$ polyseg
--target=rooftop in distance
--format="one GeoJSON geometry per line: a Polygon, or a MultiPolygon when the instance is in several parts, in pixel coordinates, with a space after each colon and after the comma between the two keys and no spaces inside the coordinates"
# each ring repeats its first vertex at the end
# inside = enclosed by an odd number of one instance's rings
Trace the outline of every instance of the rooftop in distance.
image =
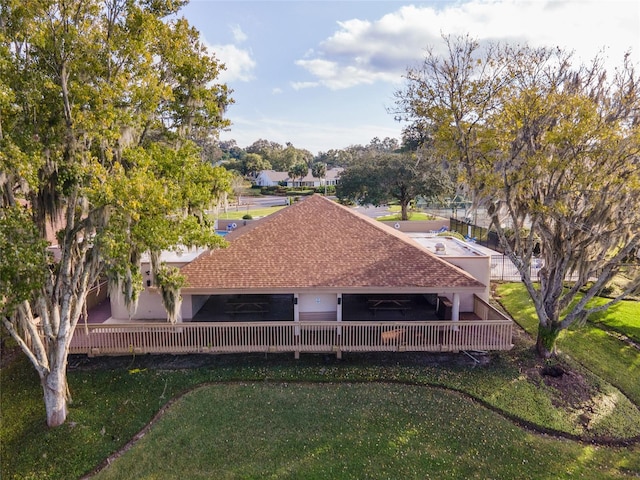
{"type": "Polygon", "coordinates": [[[474,257],[500,255],[500,253],[477,244],[471,243],[463,242],[453,237],[439,236],[435,236],[432,234],[408,232],[405,234],[430,251],[440,256],[455,257],[474,257]]]}

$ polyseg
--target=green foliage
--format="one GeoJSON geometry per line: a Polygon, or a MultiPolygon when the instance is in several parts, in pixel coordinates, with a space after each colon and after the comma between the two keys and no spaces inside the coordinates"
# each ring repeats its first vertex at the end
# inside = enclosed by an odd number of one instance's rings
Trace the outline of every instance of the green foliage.
{"type": "Polygon", "coordinates": [[[285,148],[280,144],[262,139],[261,138],[245,149],[246,154],[255,154],[259,155],[265,163],[271,165],[268,168],[278,171],[289,171],[295,165],[301,163],[308,165],[312,162],[313,156],[309,150],[299,149],[288,143],[285,148]]]}
{"type": "Polygon", "coordinates": [[[401,204],[401,220],[408,220],[408,206],[417,196],[436,197],[450,191],[450,180],[442,169],[430,168],[425,159],[418,159],[410,154],[378,153],[373,152],[363,156],[360,161],[349,166],[340,176],[340,183],[335,190],[340,201],[351,201],[364,205],[373,205],[378,206],[396,200],[401,204]]]}
{"type": "Polygon", "coordinates": [[[252,215],[247,213],[242,216],[242,219],[246,220],[250,220],[254,218],[253,217],[252,215]]]}
{"type": "Polygon", "coordinates": [[[322,178],[326,175],[327,167],[325,163],[320,162],[316,162],[312,165],[311,170],[312,176],[316,178],[322,178]]]}
{"type": "Polygon", "coordinates": [[[300,181],[307,175],[308,171],[308,165],[304,162],[297,162],[290,166],[288,170],[288,174],[291,179],[295,182],[296,179],[300,179],[300,181]]]}
{"type": "MultiPolygon", "coordinates": [[[[640,405],[640,384],[636,381],[640,376],[640,351],[609,332],[613,330],[634,339],[640,330],[640,325],[637,319],[640,314],[640,302],[628,301],[610,309],[605,315],[596,315],[583,327],[562,332],[557,343],[557,348],[585,365],[591,370],[618,388],[636,404],[640,405]]],[[[500,284],[497,291],[501,302],[519,324],[532,336],[537,335],[538,323],[534,306],[525,289],[521,284],[500,284]]],[[[596,303],[605,300],[593,299],[596,303]]]]}
{"type": "MultiPolygon", "coordinates": [[[[2,282],[15,282],[1,302],[13,303],[31,293],[28,307],[11,312],[10,323],[31,328],[31,348],[23,347],[49,387],[48,376],[66,370],[66,350],[91,286],[105,274],[125,291],[125,302],[132,303],[142,287],[139,261],[144,251],[159,251],[174,245],[223,245],[205,218],[205,210],[223,200],[230,188],[230,176],[224,169],[211,166],[199,145],[204,145],[229,123],[223,116],[230,99],[227,87],[216,81],[223,66],[208,53],[196,30],[175,14],[184,2],[134,0],[109,2],[72,0],[64,2],[3,2],[0,11],[1,38],[0,91],[0,190],[3,222],[0,249],[9,241],[17,244],[4,252],[11,266],[2,272],[2,282]],[[44,253],[45,232],[53,226],[59,245],[59,258],[53,263],[44,253]],[[16,229],[10,216],[17,205],[27,205],[23,228],[16,229]],[[33,329],[36,315],[49,338],[42,343],[33,329]]],[[[44,390],[45,395],[66,396],[66,384],[44,390]]]]}
{"type": "Polygon", "coordinates": [[[50,259],[46,251],[47,243],[41,239],[38,231],[30,220],[27,209],[19,206],[3,208],[0,213],[0,315],[10,315],[17,304],[23,301],[31,299],[35,292],[44,286],[47,273],[46,265],[50,259]]]}
{"type": "MultiPolygon", "coordinates": [[[[429,50],[421,66],[408,70],[406,87],[397,93],[398,110],[412,119],[410,138],[421,138],[454,168],[472,194],[476,204],[486,207],[506,253],[519,270],[534,301],[542,332],[561,330],[578,323],[593,311],[585,306],[619,272],[622,264],[640,245],[640,206],[636,200],[640,195],[640,127],[635,114],[640,100],[638,73],[627,55],[613,75],[598,57],[586,65],[576,65],[572,54],[559,49],[503,44],[482,45],[467,36],[456,37],[444,36],[445,56],[429,50]],[[541,288],[535,290],[529,271],[538,244],[544,265],[540,272],[541,288]],[[564,279],[571,275],[577,280],[574,288],[564,290],[564,279]],[[595,277],[593,284],[584,292],[583,301],[576,301],[578,292],[595,277]]],[[[636,274],[629,284],[628,294],[640,288],[640,277],[636,274]]]]}
{"type": "Polygon", "coordinates": [[[327,185],[326,187],[324,186],[320,186],[315,188],[315,193],[324,195],[326,191],[327,195],[335,195],[336,191],[336,186],[334,185],[327,185]]]}
{"type": "MultiPolygon", "coordinates": [[[[398,357],[392,364],[355,356],[339,364],[327,364],[319,356],[307,355],[298,360],[276,355],[221,356],[209,359],[209,367],[182,370],[157,368],[166,357],[110,359],[108,368],[71,369],[68,379],[75,394],[68,425],[55,430],[43,428],[38,397],[39,381],[23,360],[2,371],[0,442],[4,479],[57,479],[81,477],[127,443],[170,400],[196,385],[223,382],[198,389],[179,400],[134,449],[97,478],[144,478],[142,468],[166,478],[196,478],[203,472],[237,472],[242,467],[245,476],[265,477],[286,467],[292,476],[303,477],[329,471],[332,478],[395,477],[394,468],[408,478],[436,475],[443,478],[458,478],[478,472],[498,478],[575,478],[617,478],[640,470],[638,447],[608,448],[532,434],[499,415],[502,410],[543,427],[575,430],[568,415],[553,405],[547,390],[531,382],[522,373],[530,359],[522,349],[493,358],[491,365],[472,368],[449,365],[427,365],[398,357]],[[497,409],[493,413],[470,398],[478,398],[497,409]],[[438,455],[423,455],[436,447],[438,455]],[[258,452],[255,456],[246,456],[247,449],[258,452]],[[48,461],[53,454],[58,462],[48,461]]],[[[624,412],[628,436],[640,423],[637,413],[624,412]]],[[[81,364],[101,361],[75,358],[73,363],[81,364]]],[[[614,408],[613,417],[624,402],[620,401],[614,408]]]]}
{"type": "Polygon", "coordinates": [[[156,283],[162,288],[173,291],[178,291],[185,285],[185,279],[178,268],[165,265],[161,265],[156,272],[156,283]]]}

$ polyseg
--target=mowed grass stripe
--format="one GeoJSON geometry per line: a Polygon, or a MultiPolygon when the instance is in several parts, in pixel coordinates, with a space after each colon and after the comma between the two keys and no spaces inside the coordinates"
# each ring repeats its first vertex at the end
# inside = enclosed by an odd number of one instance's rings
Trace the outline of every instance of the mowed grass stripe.
{"type": "Polygon", "coordinates": [[[639,468],[631,450],[604,449],[574,442],[553,439],[525,431],[504,418],[457,394],[427,387],[385,383],[323,384],[261,382],[212,385],[196,389],[180,398],[137,444],[94,478],[99,480],[128,478],[147,479],[311,478],[315,479],[452,478],[622,478],[619,473],[639,468]]]}

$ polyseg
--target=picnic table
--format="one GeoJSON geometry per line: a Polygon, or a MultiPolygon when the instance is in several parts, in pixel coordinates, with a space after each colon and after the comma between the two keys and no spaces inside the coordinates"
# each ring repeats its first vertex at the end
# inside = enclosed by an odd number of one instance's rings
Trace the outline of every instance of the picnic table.
{"type": "Polygon", "coordinates": [[[411,300],[406,298],[398,297],[374,297],[367,300],[369,309],[375,314],[378,310],[393,311],[400,311],[403,315],[410,307],[411,300]]]}
{"type": "Polygon", "coordinates": [[[242,313],[264,313],[268,312],[269,302],[263,300],[251,299],[234,299],[227,302],[227,313],[235,314],[242,313]]]}

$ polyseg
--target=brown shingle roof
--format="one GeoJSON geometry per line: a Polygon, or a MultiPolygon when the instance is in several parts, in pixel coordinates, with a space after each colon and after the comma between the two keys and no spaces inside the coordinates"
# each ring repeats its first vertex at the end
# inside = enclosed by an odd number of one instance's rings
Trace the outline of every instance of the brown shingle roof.
{"type": "Polygon", "coordinates": [[[243,289],[270,290],[313,288],[341,288],[349,290],[359,288],[396,289],[425,288],[483,288],[482,284],[462,270],[442,260],[399,232],[318,195],[314,195],[229,235],[230,243],[227,248],[206,252],[181,270],[187,281],[185,290],[236,290],[243,289]]]}

